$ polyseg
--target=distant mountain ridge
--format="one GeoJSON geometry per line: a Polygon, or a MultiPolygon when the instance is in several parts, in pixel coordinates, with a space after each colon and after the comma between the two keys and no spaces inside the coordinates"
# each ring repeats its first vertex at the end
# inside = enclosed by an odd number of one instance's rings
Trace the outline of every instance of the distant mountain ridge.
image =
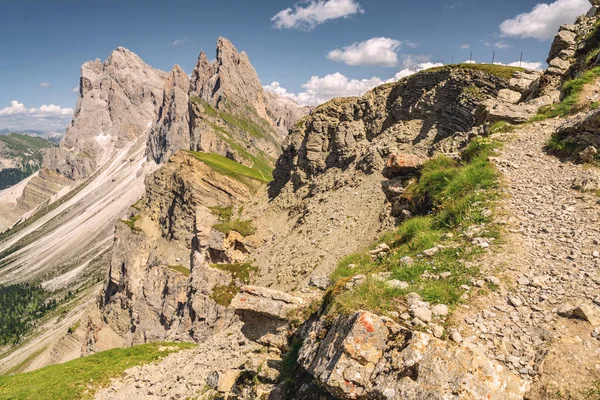
{"type": "Polygon", "coordinates": [[[0,135],[0,191],[15,184],[38,171],[41,167],[44,152],[48,149],[56,146],[55,142],[30,134],[9,133],[0,135]]]}

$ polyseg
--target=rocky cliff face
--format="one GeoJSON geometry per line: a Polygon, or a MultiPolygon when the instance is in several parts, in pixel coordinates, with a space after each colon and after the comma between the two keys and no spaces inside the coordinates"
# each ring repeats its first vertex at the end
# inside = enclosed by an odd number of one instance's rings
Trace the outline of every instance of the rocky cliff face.
{"type": "MultiPolygon", "coordinates": [[[[291,131],[283,155],[278,161],[274,175],[275,181],[271,188],[271,195],[275,196],[289,181],[296,190],[331,168],[345,169],[350,168],[366,172],[378,171],[383,167],[384,159],[393,153],[409,153],[427,157],[458,135],[466,133],[477,124],[482,124],[486,119],[480,119],[486,100],[498,98],[499,93],[512,87],[509,80],[468,67],[445,67],[435,70],[418,73],[396,84],[383,85],[359,98],[335,99],[315,109],[310,118],[303,121],[291,131]]],[[[451,151],[454,146],[450,144],[445,150],[451,151]]]]}
{"type": "Polygon", "coordinates": [[[97,60],[84,64],[81,71],[80,86],[80,95],[72,122],[58,148],[48,152],[44,159],[44,167],[54,170],[71,179],[77,180],[89,177],[97,168],[103,165],[121,149],[145,134],[156,120],[157,111],[162,99],[164,73],[156,70],[144,63],[137,55],[126,49],[120,47],[103,63],[97,60]]]}
{"type": "Polygon", "coordinates": [[[237,278],[227,271],[214,267],[217,262],[231,263],[239,261],[234,255],[244,248],[247,239],[224,234],[212,228],[220,221],[208,208],[225,209],[232,204],[247,200],[251,197],[253,188],[233,178],[222,175],[187,153],[178,153],[156,173],[148,177],[146,183],[146,196],[133,208],[131,218],[117,224],[108,283],[101,296],[98,312],[102,319],[93,314],[89,321],[88,350],[93,351],[113,347],[162,340],[202,340],[227,327],[233,322],[233,312],[219,302],[216,292],[234,287],[237,278]]]}

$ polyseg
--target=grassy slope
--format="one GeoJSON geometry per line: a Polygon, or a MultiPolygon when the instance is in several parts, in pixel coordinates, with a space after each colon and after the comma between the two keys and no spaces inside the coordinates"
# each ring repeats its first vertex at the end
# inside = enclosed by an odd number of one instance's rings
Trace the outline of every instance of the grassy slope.
{"type": "Polygon", "coordinates": [[[476,70],[484,72],[507,80],[512,78],[515,72],[519,72],[524,71],[524,68],[507,66],[493,64],[473,64],[465,63],[463,64],[458,64],[448,65],[440,67],[436,67],[420,72],[424,72],[441,71],[439,70],[458,68],[476,70]]]}
{"type": "Polygon", "coordinates": [[[258,169],[248,167],[238,163],[218,154],[189,151],[187,152],[210,167],[216,172],[235,179],[247,185],[252,185],[252,181],[256,181],[262,183],[268,183],[273,179],[271,175],[267,175],[262,171],[258,169]]]}
{"type": "Polygon", "coordinates": [[[395,309],[396,304],[403,301],[405,295],[411,292],[417,292],[427,301],[455,306],[464,292],[460,285],[470,284],[470,279],[479,276],[479,269],[464,262],[475,260],[482,252],[482,248],[471,245],[470,239],[463,234],[469,226],[485,226],[478,235],[484,237],[498,237],[498,232],[490,223],[492,217],[483,211],[492,208],[499,176],[488,159],[495,144],[486,139],[480,139],[473,142],[463,153],[463,162],[458,163],[443,156],[435,157],[424,166],[421,177],[408,186],[405,196],[412,206],[414,212],[423,214],[406,221],[395,230],[384,235],[372,248],[381,243],[387,243],[393,249],[389,255],[373,261],[367,251],[354,254],[342,259],[332,277],[337,283],[330,291],[329,315],[348,314],[360,309],[384,314],[395,309]],[[383,282],[370,278],[350,292],[342,289],[351,277],[361,274],[369,275],[380,272],[391,272],[391,279],[396,279],[409,283],[409,287],[405,290],[388,288],[383,282]],[[443,280],[434,280],[421,277],[427,271],[433,273],[452,272],[450,278],[443,280]],[[430,257],[423,256],[421,252],[439,245],[445,246],[438,253],[430,257]],[[399,260],[406,256],[413,257],[414,264],[405,264],[399,260]]]}
{"type": "Polygon", "coordinates": [[[194,347],[194,344],[184,343],[154,343],[132,347],[127,349],[115,349],[71,361],[63,364],[46,367],[36,371],[12,376],[0,376],[0,400],[62,400],[91,399],[95,391],[109,384],[111,378],[120,377],[125,370],[137,365],[146,364],[157,361],[170,353],[194,347]],[[167,346],[168,350],[159,351],[160,346],[167,346]]]}
{"type": "MultiPolygon", "coordinates": [[[[274,160],[266,154],[258,149],[254,149],[258,154],[253,154],[242,145],[235,140],[235,137],[230,130],[236,131],[243,131],[254,137],[273,140],[265,131],[270,128],[267,126],[261,126],[246,117],[234,115],[214,108],[208,103],[195,96],[191,96],[189,100],[201,106],[205,115],[210,118],[204,121],[211,127],[216,135],[225,142],[242,157],[253,164],[252,168],[261,171],[263,175],[269,177],[272,175],[274,160]],[[216,123],[215,122],[220,120],[223,126],[216,123]]],[[[260,117],[255,116],[255,119],[260,120],[260,117]]]]}

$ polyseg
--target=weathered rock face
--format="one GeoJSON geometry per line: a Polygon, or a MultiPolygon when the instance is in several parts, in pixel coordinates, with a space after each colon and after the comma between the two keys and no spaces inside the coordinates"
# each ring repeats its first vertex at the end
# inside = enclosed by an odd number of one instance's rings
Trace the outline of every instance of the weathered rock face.
{"type": "Polygon", "coordinates": [[[298,121],[310,113],[310,108],[305,106],[301,106],[291,99],[279,95],[275,93],[266,91],[265,95],[267,103],[267,113],[280,133],[282,137],[286,137],[297,121],[298,121]]]}
{"type": "Polygon", "coordinates": [[[510,88],[510,81],[467,68],[443,68],[416,74],[396,84],[383,85],[359,98],[335,99],[315,109],[309,118],[304,120],[293,129],[287,142],[284,154],[278,161],[274,174],[275,180],[270,195],[275,196],[289,180],[295,189],[305,185],[309,180],[331,168],[346,169],[350,167],[369,173],[383,167],[383,159],[392,153],[410,153],[425,157],[434,151],[434,145],[457,134],[469,131],[479,120],[478,107],[488,99],[497,97],[500,90],[510,88]]]}
{"type": "Polygon", "coordinates": [[[119,150],[147,133],[149,128],[156,120],[157,111],[162,99],[164,73],[154,69],[143,62],[137,55],[126,49],[120,47],[103,63],[99,60],[86,63],[82,66],[80,82],[80,95],[72,122],[58,148],[50,150],[44,158],[44,166],[72,179],[77,180],[89,177],[97,168],[106,162],[119,150]]]}
{"type": "Polygon", "coordinates": [[[486,358],[481,351],[474,347],[454,345],[421,332],[407,330],[389,319],[366,312],[359,312],[349,317],[339,317],[328,331],[321,322],[316,323],[308,333],[299,355],[299,364],[335,397],[347,399],[498,399],[522,399],[528,388],[526,383],[499,364],[486,358]]]}
{"type": "Polygon", "coordinates": [[[172,71],[168,74],[163,92],[162,104],[159,110],[158,116],[158,120],[154,125],[150,133],[148,141],[148,151],[155,160],[160,163],[167,159],[172,154],[180,149],[190,149],[188,93],[189,89],[189,80],[187,75],[180,66],[175,65],[172,71]]]}
{"type": "MultiPolygon", "coordinates": [[[[587,62],[585,59],[588,52],[595,47],[595,39],[590,37],[590,33],[596,29],[596,23],[599,17],[596,12],[579,17],[575,24],[569,24],[561,26],[552,43],[547,62],[549,66],[541,77],[538,83],[532,92],[531,98],[541,98],[548,96],[555,98],[563,83],[576,75],[577,70],[582,70],[581,65],[587,62]]],[[[592,9],[597,9],[594,5],[592,9]]]]}
{"type": "MultiPolygon", "coordinates": [[[[108,282],[100,299],[99,310],[101,318],[92,316],[91,328],[87,338],[89,351],[107,347],[102,338],[120,337],[123,345],[168,339],[201,340],[229,326],[234,320],[234,312],[210,298],[215,288],[231,286],[233,278],[229,273],[209,266],[214,262],[212,248],[216,240],[212,226],[218,223],[217,218],[206,207],[224,206],[247,199],[251,196],[251,188],[241,182],[218,173],[186,153],[176,153],[159,171],[146,179],[146,195],[136,206],[139,210],[131,220],[117,225],[108,282]]],[[[219,242],[228,244],[230,238],[222,236],[219,242]]]]}
{"type": "Polygon", "coordinates": [[[242,331],[247,337],[261,344],[285,348],[287,344],[288,334],[288,330],[290,319],[294,317],[294,312],[304,305],[304,299],[280,291],[254,286],[244,286],[232,301],[231,306],[240,317],[245,324],[242,331]]]}
{"type": "Polygon", "coordinates": [[[205,54],[201,52],[191,78],[190,94],[194,94],[218,108],[223,108],[222,102],[227,101],[241,108],[249,106],[255,110],[259,117],[268,120],[264,92],[257,74],[245,52],[238,53],[232,43],[221,36],[218,40],[217,46],[216,61],[210,65],[205,54]]]}

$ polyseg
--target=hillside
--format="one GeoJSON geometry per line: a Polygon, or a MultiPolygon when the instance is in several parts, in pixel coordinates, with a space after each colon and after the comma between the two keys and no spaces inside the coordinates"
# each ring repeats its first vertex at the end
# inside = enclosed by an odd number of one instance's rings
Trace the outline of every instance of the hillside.
{"type": "MultiPolygon", "coordinates": [[[[190,77],[177,65],[169,72],[156,71],[127,49],[119,48],[103,63],[96,61],[84,64],[76,117],[59,147],[47,152],[39,175],[24,185],[22,198],[34,187],[48,194],[20,216],[17,224],[0,238],[0,283],[35,281],[53,295],[80,288],[64,315],[51,310],[32,331],[18,333],[23,342],[3,349],[0,372],[30,371],[0,379],[0,396],[28,398],[45,378],[78,390],[71,398],[91,398],[69,371],[94,360],[116,378],[109,382],[101,370],[102,389],[90,384],[94,399],[269,399],[273,400],[490,399],[595,399],[599,398],[600,312],[599,170],[600,128],[598,50],[600,43],[600,6],[594,5],[588,15],[560,28],[549,52],[548,67],[544,72],[500,65],[462,64],[432,68],[377,87],[358,97],[335,98],[309,111],[265,93],[247,55],[220,37],[214,62],[201,52],[190,77]],[[197,347],[158,359],[155,352],[144,358],[158,362],[125,370],[120,355],[162,342],[197,343],[197,347]],[[59,190],[45,190],[54,181],[59,190]]],[[[30,308],[46,311],[45,292],[35,286],[30,308]]]]}
{"type": "Polygon", "coordinates": [[[9,133],[0,135],[0,190],[7,188],[19,182],[39,170],[41,167],[43,156],[45,150],[57,146],[54,142],[40,137],[24,134],[9,133]]]}

